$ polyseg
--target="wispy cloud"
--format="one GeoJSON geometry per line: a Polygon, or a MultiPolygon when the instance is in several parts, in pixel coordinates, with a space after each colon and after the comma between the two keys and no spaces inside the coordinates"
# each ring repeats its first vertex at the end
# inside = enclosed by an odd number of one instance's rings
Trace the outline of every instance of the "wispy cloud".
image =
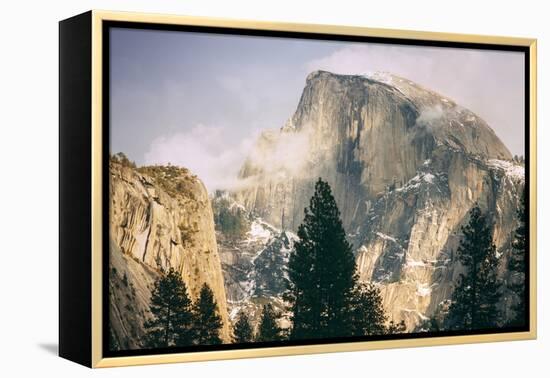
{"type": "Polygon", "coordinates": [[[227,133],[230,131],[223,127],[215,127],[198,124],[188,132],[181,132],[168,136],[163,136],[154,140],[145,156],[145,165],[151,165],[158,164],[165,165],[169,163],[187,168],[201,179],[211,193],[217,190],[237,190],[256,184],[265,177],[269,179],[284,179],[290,177],[303,176],[306,172],[307,164],[311,156],[310,133],[310,128],[306,126],[301,131],[282,132],[278,129],[258,131],[237,144],[232,144],[227,141],[227,133]],[[242,178],[238,174],[244,165],[247,160],[258,174],[242,178]]]}
{"type": "Polygon", "coordinates": [[[286,132],[272,131],[264,132],[260,137],[258,141],[250,151],[248,161],[258,174],[254,177],[249,177],[247,181],[256,180],[261,180],[264,176],[270,179],[287,179],[290,177],[302,177],[307,174],[306,169],[312,155],[311,144],[311,128],[305,125],[298,131],[290,131],[286,132]]]}
{"type": "Polygon", "coordinates": [[[201,179],[211,193],[217,189],[229,189],[238,184],[238,172],[249,153],[255,139],[255,135],[243,140],[237,144],[227,143],[227,128],[207,126],[200,124],[194,127],[187,132],[179,132],[169,136],[162,136],[154,140],[145,156],[145,164],[171,164],[185,167],[189,169],[201,179]]]}
{"type": "Polygon", "coordinates": [[[435,121],[440,120],[445,114],[444,109],[439,105],[435,105],[437,106],[430,107],[423,109],[416,120],[416,123],[423,126],[431,125],[435,121]]]}

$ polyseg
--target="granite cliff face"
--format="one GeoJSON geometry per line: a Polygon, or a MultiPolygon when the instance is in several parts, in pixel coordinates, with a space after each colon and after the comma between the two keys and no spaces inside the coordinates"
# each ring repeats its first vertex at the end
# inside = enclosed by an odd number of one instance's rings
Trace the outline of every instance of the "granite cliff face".
{"type": "MultiPolygon", "coordinates": [[[[449,298],[462,268],[455,254],[461,226],[466,220],[468,212],[476,203],[489,214],[494,226],[494,241],[501,256],[502,275],[506,280],[505,263],[510,250],[511,236],[516,225],[515,213],[524,183],[523,166],[513,160],[511,154],[484,120],[447,98],[402,78],[386,74],[369,76],[341,75],[318,71],[308,76],[305,88],[295,113],[281,130],[265,132],[242,168],[241,175],[246,188],[234,193],[234,198],[259,219],[280,230],[295,231],[302,220],[304,208],[308,205],[316,178],[321,177],[329,182],[336,198],[349,239],[354,244],[361,280],[377,282],[382,290],[386,309],[394,321],[405,321],[408,331],[412,331],[427,317],[433,315],[449,298]],[[285,161],[284,146],[290,146],[291,159],[285,161]]],[[[507,303],[502,303],[503,311],[507,312],[507,303]]]]}
{"type": "Polygon", "coordinates": [[[213,290],[223,322],[221,334],[223,342],[230,342],[230,329],[224,283],[215,234],[212,210],[206,189],[200,180],[185,169],[174,167],[152,167],[134,168],[111,161],[109,168],[110,172],[110,302],[111,340],[113,345],[123,349],[139,348],[144,334],[143,324],[150,315],[148,311],[151,292],[154,282],[161,272],[173,268],[180,272],[193,301],[197,298],[201,287],[205,282],[213,290]]]}
{"type": "Polygon", "coordinates": [[[330,182],[339,204],[345,227],[351,230],[363,223],[364,215],[378,198],[392,185],[402,185],[415,176],[431,156],[444,150],[476,159],[513,159],[508,150],[483,120],[450,100],[404,79],[391,76],[374,77],[339,75],[317,71],[309,75],[296,112],[279,132],[269,131],[262,135],[251,158],[247,160],[240,175],[254,186],[238,194],[245,206],[263,216],[272,224],[295,229],[301,221],[304,206],[312,193],[312,178],[322,177],[330,182]],[[296,146],[304,150],[300,160],[296,159],[275,169],[265,167],[278,159],[269,156],[279,152],[280,144],[285,144],[296,138],[301,138],[307,141],[296,146]],[[286,225],[282,224],[283,212],[286,225]]]}

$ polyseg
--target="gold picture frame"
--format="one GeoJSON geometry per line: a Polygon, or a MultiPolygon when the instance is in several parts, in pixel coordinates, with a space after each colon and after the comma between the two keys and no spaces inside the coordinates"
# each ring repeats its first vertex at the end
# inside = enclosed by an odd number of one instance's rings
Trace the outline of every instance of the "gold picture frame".
{"type": "Polygon", "coordinates": [[[90,367],[106,367],[275,356],[397,348],[537,339],[537,267],[536,263],[537,153],[536,148],[537,86],[536,39],[369,28],[361,27],[252,21],[154,14],[115,12],[94,10],[60,23],[60,114],[61,184],[62,190],[60,244],[60,355],[90,367]],[[105,197],[103,168],[105,151],[103,123],[105,118],[103,97],[103,51],[104,23],[113,21],[144,24],[185,25],[250,30],[321,34],[325,35],[387,38],[403,40],[463,43],[482,45],[520,46],[529,50],[528,86],[529,154],[529,315],[529,330],[520,332],[417,338],[271,347],[114,357],[105,357],[103,350],[103,308],[105,304],[103,280],[104,268],[103,262],[105,209],[103,203],[105,197]],[[75,216],[68,207],[88,193],[90,198],[82,205],[86,213],[80,216],[90,218],[80,223],[71,221],[75,216]],[[89,146],[88,156],[71,155],[75,158],[70,162],[71,147],[65,147],[75,138],[89,146]],[[77,164],[84,169],[82,180],[76,182],[85,193],[70,192],[69,185],[76,185],[70,172],[77,167],[69,164],[77,164]],[[69,61],[83,65],[81,72],[68,73],[69,61]],[[74,301],[78,289],[83,293],[84,308],[74,301]],[[86,238],[68,239],[68,233],[87,234],[86,238]],[[87,346],[77,351],[77,339],[84,340],[87,346]],[[87,123],[80,131],[74,129],[82,126],[74,122],[87,123]],[[86,249],[82,258],[76,257],[82,249],[86,249]],[[86,49],[76,61],[73,56],[86,49]],[[78,240],[85,240],[84,244],[78,247],[78,240]],[[74,85],[80,85],[76,91],[74,85]]]}

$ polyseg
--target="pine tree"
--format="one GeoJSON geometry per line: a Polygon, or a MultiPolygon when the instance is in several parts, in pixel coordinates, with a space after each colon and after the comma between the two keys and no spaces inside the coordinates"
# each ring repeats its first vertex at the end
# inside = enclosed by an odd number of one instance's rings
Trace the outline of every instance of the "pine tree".
{"type": "Polygon", "coordinates": [[[153,318],[145,322],[146,335],[145,340],[145,346],[151,348],[167,347],[177,345],[190,344],[192,340],[190,336],[192,325],[191,301],[188,296],[185,284],[182,279],[180,274],[171,268],[167,273],[156,280],[153,289],[150,302],[150,311],[153,318]]]}
{"type": "Polygon", "coordinates": [[[518,226],[515,231],[512,245],[513,249],[508,264],[508,268],[511,277],[509,287],[515,296],[516,301],[512,308],[514,315],[510,325],[515,326],[523,326],[526,322],[525,299],[525,284],[526,262],[526,250],[527,230],[526,225],[525,198],[525,192],[523,192],[521,197],[519,206],[517,212],[518,226]]]}
{"type": "Polygon", "coordinates": [[[437,332],[441,331],[441,328],[438,319],[433,316],[429,318],[424,320],[417,329],[418,332],[437,332]]]}
{"type": "Polygon", "coordinates": [[[110,328],[109,331],[109,350],[112,351],[117,351],[121,349],[120,344],[112,328],[110,328]]]}
{"type": "Polygon", "coordinates": [[[235,323],[234,330],[234,334],[233,343],[248,343],[253,341],[254,339],[253,329],[248,316],[244,311],[241,311],[238,316],[237,322],[235,323]]]}
{"type": "Polygon", "coordinates": [[[496,248],[493,243],[491,229],[485,216],[477,204],[470,212],[469,223],[462,227],[463,238],[460,243],[458,250],[458,257],[467,272],[460,275],[460,280],[452,295],[452,301],[445,324],[445,328],[463,330],[495,328],[500,316],[497,304],[500,298],[500,282],[497,276],[498,260],[496,254],[496,248]]]}
{"type": "Polygon", "coordinates": [[[386,326],[385,330],[385,334],[397,334],[404,333],[406,330],[406,326],[403,320],[401,322],[397,323],[396,324],[393,320],[386,326]]]}
{"type": "Polygon", "coordinates": [[[250,225],[246,213],[243,209],[236,206],[232,206],[232,202],[229,198],[224,196],[223,192],[217,190],[215,198],[212,202],[212,204],[214,215],[214,220],[217,230],[221,231],[225,236],[231,240],[235,240],[244,237],[250,225]]]}
{"type": "Polygon", "coordinates": [[[375,335],[380,335],[386,333],[386,328],[385,324],[387,319],[382,304],[382,298],[379,289],[373,284],[357,284],[354,293],[352,303],[352,336],[375,335]]]}
{"type": "Polygon", "coordinates": [[[297,232],[299,239],[295,244],[289,258],[288,270],[289,284],[285,299],[289,302],[293,325],[290,336],[294,339],[325,338],[350,335],[351,329],[351,301],[355,284],[357,280],[355,261],[350,244],[346,241],[346,235],[340,217],[340,213],[328,183],[319,178],[315,186],[315,191],[305,212],[304,219],[297,232]]]}
{"type": "Polygon", "coordinates": [[[260,323],[258,330],[258,334],[255,341],[262,342],[273,341],[277,341],[281,339],[281,335],[282,331],[278,324],[278,320],[281,315],[275,311],[270,303],[264,305],[260,323]]]}
{"type": "Polygon", "coordinates": [[[217,304],[212,291],[209,286],[205,283],[202,287],[198,298],[194,306],[195,332],[195,341],[198,345],[221,344],[221,339],[219,334],[222,326],[222,322],[219,313],[217,304]]]}

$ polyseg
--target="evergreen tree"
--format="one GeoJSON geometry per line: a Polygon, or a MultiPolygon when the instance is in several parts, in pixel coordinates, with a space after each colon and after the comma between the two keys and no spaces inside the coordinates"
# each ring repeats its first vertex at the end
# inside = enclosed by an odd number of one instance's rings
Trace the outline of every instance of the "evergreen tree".
{"type": "Polygon", "coordinates": [[[418,332],[437,332],[441,331],[440,325],[438,320],[437,319],[437,318],[433,316],[423,321],[417,329],[418,332]]]}
{"type": "Polygon", "coordinates": [[[129,160],[127,156],[122,152],[119,152],[114,155],[111,156],[111,160],[112,160],[119,163],[124,166],[133,168],[137,168],[135,162],[129,160]]]}
{"type": "Polygon", "coordinates": [[[263,310],[257,336],[256,341],[260,342],[273,341],[277,341],[281,339],[281,335],[282,331],[278,324],[278,320],[281,315],[275,311],[270,303],[263,306],[263,310]]]}
{"type": "Polygon", "coordinates": [[[234,336],[233,343],[248,343],[254,341],[254,336],[253,331],[248,315],[243,311],[241,311],[235,324],[234,329],[234,336]]]}
{"type": "Polygon", "coordinates": [[[385,333],[388,334],[397,334],[404,333],[406,330],[406,326],[404,322],[405,321],[402,321],[398,323],[395,323],[392,319],[385,329],[385,333]]]}
{"type": "Polygon", "coordinates": [[[209,286],[205,283],[202,287],[198,298],[194,306],[195,330],[195,341],[198,345],[217,344],[221,344],[221,339],[219,335],[222,325],[221,317],[220,317],[217,304],[212,291],[209,286]]]}
{"type": "Polygon", "coordinates": [[[217,190],[215,199],[212,202],[214,216],[214,220],[217,230],[221,231],[225,236],[231,240],[235,240],[244,237],[249,228],[250,224],[245,210],[237,206],[233,206],[232,200],[221,192],[217,190]]]}
{"type": "Polygon", "coordinates": [[[153,289],[150,302],[150,311],[153,318],[145,322],[146,337],[145,338],[145,346],[151,348],[167,347],[177,345],[191,344],[192,340],[190,336],[192,325],[191,301],[188,297],[186,287],[179,273],[171,268],[167,273],[156,280],[153,289]]]}
{"type": "Polygon", "coordinates": [[[445,324],[445,328],[463,330],[492,328],[497,326],[500,314],[497,306],[500,296],[500,282],[497,276],[498,260],[496,254],[496,248],[493,243],[491,229],[487,221],[486,216],[482,214],[481,209],[476,205],[469,213],[470,218],[468,224],[462,227],[463,238],[457,251],[459,259],[466,271],[460,278],[459,282],[452,295],[452,301],[445,324]]]}
{"type": "Polygon", "coordinates": [[[514,294],[516,302],[511,308],[514,312],[514,316],[511,322],[512,326],[524,326],[526,321],[525,300],[525,284],[526,262],[526,250],[527,230],[526,226],[525,197],[525,192],[523,192],[521,197],[519,206],[517,212],[518,226],[515,231],[512,245],[513,249],[508,264],[508,268],[511,277],[509,287],[514,294]]]}
{"type": "Polygon", "coordinates": [[[354,293],[351,307],[352,309],[352,336],[375,335],[380,335],[386,333],[386,328],[385,324],[387,319],[382,305],[382,298],[379,290],[374,284],[357,284],[354,293]]]}
{"type": "Polygon", "coordinates": [[[315,185],[315,191],[305,212],[304,219],[297,232],[299,239],[295,244],[289,258],[288,271],[288,291],[285,298],[290,304],[293,326],[290,337],[295,339],[321,338],[347,336],[351,333],[351,303],[354,287],[357,279],[355,261],[351,246],[347,241],[337,205],[328,183],[319,178],[315,185]]]}

